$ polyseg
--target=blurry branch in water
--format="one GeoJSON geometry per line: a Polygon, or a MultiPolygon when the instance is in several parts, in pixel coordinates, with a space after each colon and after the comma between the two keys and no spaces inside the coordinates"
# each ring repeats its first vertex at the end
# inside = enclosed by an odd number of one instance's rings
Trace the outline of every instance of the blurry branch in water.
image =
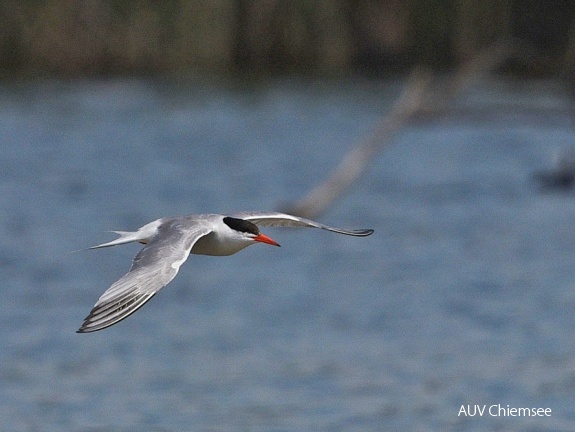
{"type": "Polygon", "coordinates": [[[353,182],[357,180],[365,170],[370,160],[389,143],[392,135],[405,124],[414,113],[421,107],[426,89],[431,81],[431,74],[426,70],[417,67],[412,73],[408,81],[408,85],[390,113],[380,121],[370,136],[358,142],[356,146],[346,155],[330,177],[323,183],[311,190],[303,199],[288,207],[287,212],[293,214],[305,217],[312,218],[326,210],[332,202],[345,192],[353,182]]]}
{"type": "Polygon", "coordinates": [[[443,114],[447,111],[452,100],[459,94],[467,90],[482,80],[505,61],[517,55],[518,49],[516,43],[507,40],[492,44],[487,48],[480,51],[469,60],[461,65],[443,84],[436,87],[427,94],[418,111],[414,113],[414,117],[419,116],[425,116],[436,117],[443,114]]]}
{"type": "Polygon", "coordinates": [[[390,113],[377,124],[370,136],[359,141],[345,156],[330,176],[322,183],[314,188],[304,197],[286,208],[285,212],[313,219],[323,212],[353,184],[364,172],[373,158],[390,144],[395,133],[415,117],[419,115],[431,116],[441,114],[456,95],[470,87],[510,57],[514,51],[512,44],[503,42],[495,44],[480,52],[473,58],[461,66],[450,79],[438,88],[431,89],[432,77],[430,72],[418,67],[411,73],[404,91],[390,113]]]}

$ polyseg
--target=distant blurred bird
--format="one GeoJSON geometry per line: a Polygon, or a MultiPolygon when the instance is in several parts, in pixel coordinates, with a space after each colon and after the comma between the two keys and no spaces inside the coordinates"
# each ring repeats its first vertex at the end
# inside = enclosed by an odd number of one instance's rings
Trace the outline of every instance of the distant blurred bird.
{"type": "Polygon", "coordinates": [[[136,241],[147,245],[135,256],[130,271],[113,284],[99,299],[77,332],[82,333],[92,332],[106,328],[124,319],[140,308],[175,277],[180,267],[186,260],[190,253],[203,255],[222,256],[231,255],[257,242],[277,246],[281,246],[269,237],[261,233],[256,225],[287,227],[314,227],[346,235],[363,237],[373,234],[372,229],[354,230],[346,230],[328,226],[306,219],[286,214],[274,212],[246,212],[228,216],[213,214],[191,215],[182,217],[162,218],[145,225],[134,232],[113,231],[121,236],[118,239],[89,248],[91,249],[102,248],[136,241]]]}
{"type": "Polygon", "coordinates": [[[534,176],[543,190],[551,191],[549,190],[564,191],[571,190],[575,184],[575,149],[571,148],[563,148],[556,151],[554,155],[554,165],[552,170],[544,172],[535,173],[534,176]]]}

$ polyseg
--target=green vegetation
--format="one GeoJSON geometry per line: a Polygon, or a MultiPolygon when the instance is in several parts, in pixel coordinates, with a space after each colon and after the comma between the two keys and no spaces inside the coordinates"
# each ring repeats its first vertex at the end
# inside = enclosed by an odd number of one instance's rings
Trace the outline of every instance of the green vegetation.
{"type": "Polygon", "coordinates": [[[242,72],[257,75],[294,72],[308,74],[336,76],[353,72],[380,74],[403,72],[418,64],[426,64],[436,68],[447,68],[469,58],[478,50],[496,41],[513,38],[529,49],[531,58],[513,66],[515,71],[539,75],[554,74],[558,71],[572,73],[575,66],[575,3],[556,0],[337,0],[323,1],[301,0],[41,0],[5,0],[0,3],[0,75],[6,77],[124,75],[147,75],[196,72],[225,74],[242,72]]]}

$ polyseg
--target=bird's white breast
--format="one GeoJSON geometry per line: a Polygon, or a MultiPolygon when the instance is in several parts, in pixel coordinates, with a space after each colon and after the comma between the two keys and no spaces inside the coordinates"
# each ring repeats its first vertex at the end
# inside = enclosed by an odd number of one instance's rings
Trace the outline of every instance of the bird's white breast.
{"type": "Polygon", "coordinates": [[[253,243],[244,239],[233,237],[225,237],[215,232],[213,232],[200,238],[194,245],[191,250],[192,254],[219,256],[228,256],[236,253],[253,243]]]}

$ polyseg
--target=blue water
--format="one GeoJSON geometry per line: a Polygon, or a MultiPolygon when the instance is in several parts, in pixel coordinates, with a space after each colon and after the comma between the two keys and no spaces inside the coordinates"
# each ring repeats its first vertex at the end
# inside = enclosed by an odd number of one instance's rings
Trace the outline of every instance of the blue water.
{"type": "Polygon", "coordinates": [[[172,283],[139,312],[112,328],[86,335],[74,333],[101,293],[128,269],[138,245],[69,253],[114,238],[107,230],[131,230],[161,216],[246,210],[272,210],[300,197],[328,174],[355,141],[367,135],[400,94],[402,83],[274,81],[256,88],[186,82],[167,83],[141,80],[5,83],[0,86],[0,270],[3,282],[0,309],[0,422],[5,431],[435,431],[570,431],[575,429],[575,193],[542,193],[530,176],[550,166],[552,152],[575,141],[567,98],[552,84],[490,82],[462,96],[457,102],[467,110],[482,109],[482,119],[448,114],[434,121],[414,122],[396,135],[393,145],[374,159],[366,175],[319,220],[335,226],[376,229],[370,238],[352,238],[315,230],[265,229],[283,248],[257,245],[228,258],[192,256],[172,283]],[[458,414],[462,405],[552,408],[551,417],[465,417],[458,414]],[[489,106],[503,103],[529,108],[512,112],[489,106]]]}

